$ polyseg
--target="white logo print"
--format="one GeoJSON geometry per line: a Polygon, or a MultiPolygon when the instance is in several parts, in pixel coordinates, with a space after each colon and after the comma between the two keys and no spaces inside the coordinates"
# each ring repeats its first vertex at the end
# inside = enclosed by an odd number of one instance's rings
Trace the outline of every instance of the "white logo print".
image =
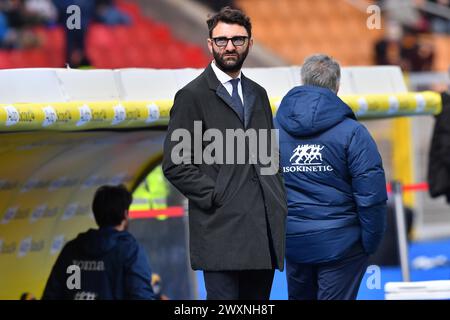
{"type": "Polygon", "coordinates": [[[32,237],[30,236],[31,237],[24,238],[20,243],[18,254],[18,257],[23,257],[30,251],[32,244],[32,237]]]}
{"type": "Polygon", "coordinates": [[[32,213],[30,218],[30,222],[32,223],[36,221],[41,218],[44,214],[46,210],[47,206],[45,205],[41,205],[37,207],[36,207],[34,211],[32,213]]]}
{"type": "Polygon", "coordinates": [[[306,144],[300,145],[294,148],[293,153],[289,160],[292,166],[287,166],[283,167],[283,173],[296,172],[328,172],[333,171],[332,166],[324,164],[324,160],[323,156],[322,151],[325,147],[319,144],[306,144]]]}
{"type": "Polygon", "coordinates": [[[62,216],[61,220],[67,220],[75,216],[76,212],[78,208],[78,203],[70,203],[66,208],[62,216]]]}
{"type": "Polygon", "coordinates": [[[3,218],[0,223],[2,224],[6,224],[10,222],[15,216],[18,210],[18,207],[11,207],[7,209],[3,217],[3,218]]]}
{"type": "Polygon", "coordinates": [[[46,106],[48,107],[44,107],[42,110],[44,113],[44,120],[42,124],[43,127],[47,127],[53,124],[57,121],[57,116],[56,112],[54,108],[50,106],[46,106]]]}
{"type": "Polygon", "coordinates": [[[147,123],[153,122],[159,119],[160,115],[159,109],[154,103],[147,105],[148,111],[148,116],[146,120],[146,124],[147,123]]]}
{"type": "Polygon", "coordinates": [[[80,126],[84,125],[89,122],[90,122],[92,118],[92,114],[91,110],[88,105],[84,105],[80,107],[79,106],[80,119],[77,123],[76,126],[80,126]]]}
{"type": "Polygon", "coordinates": [[[116,125],[126,120],[126,112],[125,108],[122,105],[118,104],[120,105],[114,106],[114,117],[112,123],[112,125],[116,125]]]}
{"type": "Polygon", "coordinates": [[[51,255],[53,255],[60,251],[62,248],[64,244],[64,235],[58,235],[54,237],[51,247],[50,252],[51,255]]]}
{"type": "Polygon", "coordinates": [[[311,145],[307,144],[305,145],[299,145],[294,149],[293,153],[294,153],[290,159],[290,162],[294,165],[299,165],[306,164],[317,165],[322,163],[322,155],[320,151],[325,147],[318,145],[311,145]],[[293,164],[292,161],[296,156],[297,158],[296,160],[293,164]],[[311,161],[315,161],[314,163],[311,161]],[[316,161],[321,161],[319,162],[316,161]]]}
{"type": "Polygon", "coordinates": [[[18,110],[14,107],[10,105],[11,106],[7,106],[3,107],[6,113],[6,126],[12,126],[16,124],[20,121],[20,116],[18,110]]]}

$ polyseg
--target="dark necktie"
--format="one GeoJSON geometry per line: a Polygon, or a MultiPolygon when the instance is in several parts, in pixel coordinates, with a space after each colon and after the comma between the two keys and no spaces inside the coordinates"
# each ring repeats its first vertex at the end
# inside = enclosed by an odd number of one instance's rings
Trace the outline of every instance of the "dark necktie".
{"type": "Polygon", "coordinates": [[[238,78],[230,80],[230,84],[231,83],[233,88],[232,95],[232,101],[235,108],[238,113],[239,117],[241,120],[241,122],[244,122],[244,107],[241,99],[238,92],[238,84],[240,80],[241,79],[238,78]]]}

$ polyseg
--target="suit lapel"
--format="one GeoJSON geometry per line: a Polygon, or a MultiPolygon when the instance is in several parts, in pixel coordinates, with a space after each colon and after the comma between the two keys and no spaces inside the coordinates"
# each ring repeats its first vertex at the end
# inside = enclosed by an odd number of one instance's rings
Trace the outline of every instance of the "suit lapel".
{"type": "Polygon", "coordinates": [[[245,119],[244,124],[245,122],[245,128],[247,128],[250,122],[252,114],[254,109],[254,105],[256,100],[256,95],[254,90],[249,80],[242,74],[241,77],[242,87],[244,99],[245,119]]]}
{"type": "Polygon", "coordinates": [[[221,84],[220,83],[216,90],[216,94],[234,111],[239,118],[239,113],[236,109],[232,102],[232,99],[225,87],[221,84]]]}
{"type": "Polygon", "coordinates": [[[233,105],[231,97],[226,89],[220,82],[217,78],[210,64],[205,70],[205,75],[210,89],[214,91],[219,98],[224,101],[226,105],[232,109],[236,114],[238,118],[240,118],[238,112],[233,105]]]}
{"type": "MultiPolygon", "coordinates": [[[[241,82],[244,99],[244,128],[247,128],[250,122],[252,114],[254,109],[254,105],[256,100],[256,95],[250,81],[242,74],[241,77],[241,82]]],[[[206,78],[210,89],[215,91],[217,96],[221,98],[236,114],[239,118],[239,112],[235,108],[232,103],[232,99],[228,92],[225,88],[220,82],[217,78],[210,64],[205,71],[206,78]]]]}

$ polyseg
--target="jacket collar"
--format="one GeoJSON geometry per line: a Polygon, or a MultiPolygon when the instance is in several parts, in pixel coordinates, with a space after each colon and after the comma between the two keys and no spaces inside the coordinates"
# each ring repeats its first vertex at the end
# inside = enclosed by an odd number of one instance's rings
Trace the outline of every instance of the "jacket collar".
{"type": "MultiPolygon", "coordinates": [[[[243,94],[244,105],[245,113],[244,111],[245,116],[244,123],[246,128],[248,127],[253,111],[256,98],[255,90],[251,81],[241,72],[241,82],[243,94]]],[[[238,115],[238,113],[233,106],[231,97],[228,92],[225,88],[220,82],[217,78],[212,68],[210,63],[205,70],[205,76],[208,83],[209,88],[212,90],[238,115]]]]}
{"type": "MultiPolygon", "coordinates": [[[[227,74],[218,67],[215,65],[214,61],[210,63],[210,65],[215,75],[218,79],[220,83],[224,84],[228,82],[233,79],[232,77],[227,74]]],[[[241,72],[239,72],[238,78],[241,80],[241,72]]]]}

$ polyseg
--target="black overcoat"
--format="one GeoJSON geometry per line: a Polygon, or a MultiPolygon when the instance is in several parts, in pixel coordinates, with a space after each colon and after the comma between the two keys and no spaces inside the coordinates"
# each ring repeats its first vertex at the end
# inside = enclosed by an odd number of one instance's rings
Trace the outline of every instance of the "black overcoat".
{"type": "MultiPolygon", "coordinates": [[[[264,88],[242,75],[241,77],[245,111],[245,121],[241,121],[233,105],[231,97],[215,75],[210,64],[202,74],[177,92],[170,114],[170,119],[164,147],[163,170],[167,179],[189,199],[189,232],[191,265],[194,270],[220,271],[231,270],[255,270],[276,268],[283,271],[284,265],[285,241],[285,230],[287,210],[286,196],[283,181],[280,173],[269,175],[260,174],[264,164],[254,148],[249,148],[248,138],[245,143],[246,153],[246,160],[244,164],[226,164],[227,148],[222,149],[224,163],[194,163],[194,154],[204,151],[211,141],[203,141],[195,146],[199,136],[194,138],[194,121],[201,121],[202,134],[208,129],[217,129],[222,133],[225,145],[231,141],[226,139],[226,129],[255,129],[258,135],[273,129],[273,118],[267,94],[264,88]],[[181,152],[183,159],[190,159],[191,163],[176,164],[171,157],[174,147],[180,143],[181,139],[172,140],[172,132],[181,128],[190,132],[192,139],[189,150],[181,152]]],[[[270,136],[265,139],[270,146],[270,136]]]]}
{"type": "Polygon", "coordinates": [[[429,154],[428,169],[428,174],[429,194],[434,198],[445,194],[448,203],[450,203],[450,94],[445,92],[441,94],[442,98],[442,112],[435,117],[435,124],[433,132],[429,154]]]}

